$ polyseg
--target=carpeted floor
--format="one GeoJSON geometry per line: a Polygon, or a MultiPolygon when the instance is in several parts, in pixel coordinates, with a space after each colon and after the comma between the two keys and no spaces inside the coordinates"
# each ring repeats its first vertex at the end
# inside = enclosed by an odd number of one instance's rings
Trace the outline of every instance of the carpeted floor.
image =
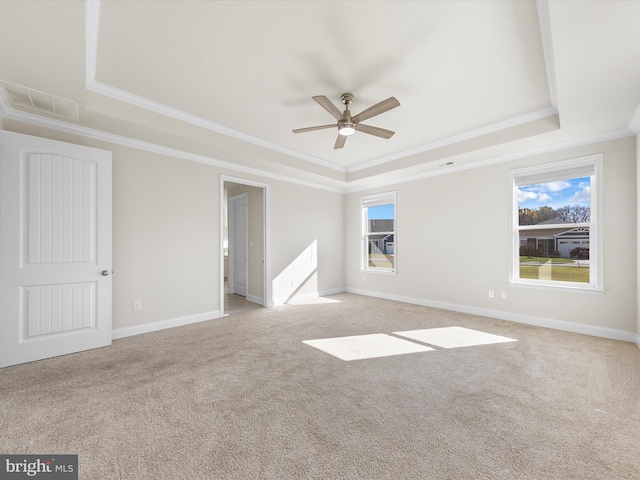
{"type": "Polygon", "coordinates": [[[0,453],[78,454],[80,479],[339,479],[579,479],[640,479],[640,350],[633,344],[510,323],[498,320],[343,293],[330,298],[334,302],[258,309],[203,323],[117,340],[109,347],[0,370],[0,453]],[[302,342],[307,340],[410,331],[454,326],[505,337],[516,341],[455,348],[430,348],[415,352],[346,362],[302,342]]]}
{"type": "Polygon", "coordinates": [[[229,293],[228,281],[225,278],[224,285],[225,293],[223,301],[224,301],[224,314],[234,314],[248,310],[251,310],[259,308],[264,308],[260,304],[247,300],[246,297],[241,296],[236,294],[229,293]]]}
{"type": "Polygon", "coordinates": [[[263,308],[262,306],[256,303],[252,302],[248,300],[244,297],[238,295],[226,293],[224,297],[224,310],[225,314],[236,314],[239,312],[261,308],[263,308]]]}

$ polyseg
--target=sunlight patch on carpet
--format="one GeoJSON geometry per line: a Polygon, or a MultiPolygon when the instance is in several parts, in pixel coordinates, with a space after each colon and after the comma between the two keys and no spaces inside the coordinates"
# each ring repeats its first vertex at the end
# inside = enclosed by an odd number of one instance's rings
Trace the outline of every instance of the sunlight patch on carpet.
{"type": "Polygon", "coordinates": [[[433,351],[433,349],[429,347],[400,339],[384,334],[370,334],[364,335],[302,341],[307,345],[311,346],[340,359],[346,361],[383,357],[420,352],[433,351]]]}
{"type": "Polygon", "coordinates": [[[458,326],[427,329],[398,332],[392,332],[396,335],[443,348],[454,348],[493,344],[518,341],[516,339],[500,336],[458,326]]]}

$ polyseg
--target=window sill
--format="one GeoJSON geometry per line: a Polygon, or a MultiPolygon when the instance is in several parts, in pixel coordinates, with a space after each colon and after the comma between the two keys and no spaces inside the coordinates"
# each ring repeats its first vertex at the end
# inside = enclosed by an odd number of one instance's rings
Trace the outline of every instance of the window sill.
{"type": "Polygon", "coordinates": [[[370,273],[388,275],[396,275],[396,270],[372,269],[361,268],[361,272],[366,273],[370,273]]]}
{"type": "Polygon", "coordinates": [[[544,283],[539,283],[519,281],[510,281],[509,285],[513,287],[526,288],[573,293],[597,295],[604,295],[605,291],[604,288],[586,287],[571,285],[560,285],[544,283]]]}

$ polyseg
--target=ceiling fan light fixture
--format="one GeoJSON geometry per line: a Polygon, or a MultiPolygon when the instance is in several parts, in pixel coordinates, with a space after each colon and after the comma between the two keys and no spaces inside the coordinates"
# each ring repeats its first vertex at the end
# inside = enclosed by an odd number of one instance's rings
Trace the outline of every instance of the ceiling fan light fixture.
{"type": "Polygon", "coordinates": [[[356,132],[355,125],[353,124],[346,124],[339,126],[338,130],[340,135],[346,136],[350,136],[356,132]]]}

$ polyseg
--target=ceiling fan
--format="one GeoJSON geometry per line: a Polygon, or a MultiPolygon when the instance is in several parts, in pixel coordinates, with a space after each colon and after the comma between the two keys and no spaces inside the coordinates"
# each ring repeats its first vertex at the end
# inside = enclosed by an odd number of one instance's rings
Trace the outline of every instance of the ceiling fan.
{"type": "Polygon", "coordinates": [[[358,131],[379,137],[387,139],[391,138],[395,132],[377,127],[362,124],[361,122],[370,118],[381,114],[401,105],[395,97],[391,97],[376,104],[363,111],[357,115],[352,116],[348,106],[354,101],[354,96],[349,93],[344,93],[341,97],[342,103],[346,106],[343,113],[325,96],[316,96],[312,97],[316,102],[338,120],[337,124],[333,124],[295,129],[293,133],[301,133],[337,127],[338,131],[338,135],[333,149],[339,149],[344,147],[347,136],[351,135],[358,131]]]}

